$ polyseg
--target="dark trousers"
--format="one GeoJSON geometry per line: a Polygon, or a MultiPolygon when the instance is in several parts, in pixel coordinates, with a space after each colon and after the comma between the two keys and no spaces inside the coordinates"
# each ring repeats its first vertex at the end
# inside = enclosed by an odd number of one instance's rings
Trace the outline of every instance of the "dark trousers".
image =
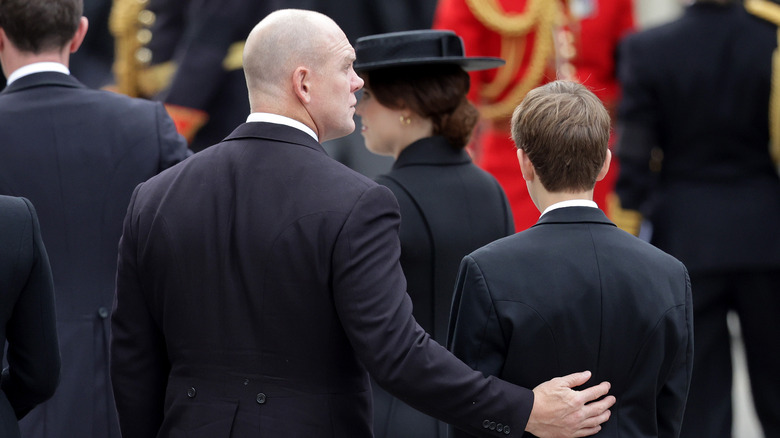
{"type": "Polygon", "coordinates": [[[780,438],[780,270],[740,271],[716,273],[690,273],[694,308],[694,361],[693,376],[682,427],[681,438],[726,438],[731,436],[732,424],[732,369],[730,336],[727,325],[727,313],[733,309],[739,316],[754,404],[766,438],[780,438]]]}

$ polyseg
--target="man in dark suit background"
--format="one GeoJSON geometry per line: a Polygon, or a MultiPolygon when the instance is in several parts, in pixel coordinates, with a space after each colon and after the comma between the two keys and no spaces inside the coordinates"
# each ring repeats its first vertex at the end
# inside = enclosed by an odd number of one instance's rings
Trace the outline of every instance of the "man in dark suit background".
{"type": "Polygon", "coordinates": [[[36,206],[50,258],[55,283],[59,338],[62,354],[62,375],[59,389],[52,399],[33,410],[20,424],[24,437],[103,438],[119,436],[108,370],[109,312],[112,303],[116,271],[116,250],[121,232],[121,225],[133,188],[139,183],[186,157],[189,152],[161,104],[125,97],[110,92],[89,89],[68,73],[69,55],[78,48],[86,33],[89,22],[82,15],[82,0],[3,0],[0,9],[0,63],[10,82],[0,95],[0,194],[26,197],[36,206]]]}
{"type": "Polygon", "coordinates": [[[610,420],[604,424],[599,436],[624,437],[676,437],[679,433],[692,369],[693,339],[691,291],[686,268],[680,262],[647,243],[617,228],[593,202],[593,188],[607,173],[611,156],[608,147],[610,121],[608,112],[594,94],[576,82],[556,81],[530,91],[512,115],[512,136],[518,148],[520,168],[532,200],[542,214],[536,225],[525,231],[494,242],[463,258],[456,286],[448,347],[471,367],[528,388],[552,377],[579,369],[591,369],[599,379],[608,379],[618,400],[610,420]]]}
{"type": "Polygon", "coordinates": [[[585,405],[608,392],[608,382],[580,392],[571,390],[589,379],[587,372],[554,379],[530,391],[473,371],[432,340],[414,321],[399,262],[398,205],[390,191],[328,157],[319,143],[352,132],[356,92],[363,84],[352,68],[356,53],[336,23],[318,12],[281,9],[262,20],[249,35],[243,56],[252,113],[228,138],[139,186],[132,196],[120,245],[116,299],[112,322],[112,375],[123,438],[182,435],[193,437],[242,436],[329,437],[371,437],[371,397],[367,371],[394,394],[416,408],[481,436],[497,436],[495,421],[505,424],[500,436],[519,436],[525,428],[543,436],[581,436],[597,432],[615,400],[613,396],[585,405]]]}
{"type": "Polygon", "coordinates": [[[8,366],[3,368],[0,380],[0,435],[4,438],[20,438],[20,433],[17,420],[23,418],[33,407],[53,396],[59,380],[60,360],[54,305],[54,289],[51,270],[35,209],[29,201],[23,198],[0,196],[0,283],[2,287],[0,299],[0,359],[7,358],[8,366]]]}
{"type": "Polygon", "coordinates": [[[615,189],[624,208],[640,212],[652,226],[649,242],[679,259],[689,268],[693,290],[696,343],[693,378],[681,436],[723,438],[732,436],[732,366],[731,335],[726,321],[730,311],[738,315],[754,404],[766,437],[780,437],[780,318],[780,232],[780,180],[776,167],[780,162],[780,149],[773,162],[770,152],[770,131],[780,132],[777,61],[779,4],[767,1],[697,1],[687,8],[680,20],[628,37],[619,48],[618,76],[623,86],[623,98],[618,111],[618,154],[622,167],[615,189]],[[770,126],[770,113],[776,117],[770,126]]]}

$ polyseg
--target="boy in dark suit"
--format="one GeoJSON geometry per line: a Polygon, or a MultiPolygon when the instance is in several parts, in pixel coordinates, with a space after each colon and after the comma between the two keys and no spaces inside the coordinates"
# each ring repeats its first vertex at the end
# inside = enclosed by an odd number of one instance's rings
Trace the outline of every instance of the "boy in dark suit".
{"type": "Polygon", "coordinates": [[[50,258],[57,297],[58,332],[62,355],[62,377],[58,391],[50,400],[34,409],[19,425],[25,438],[117,438],[119,433],[108,373],[109,311],[112,305],[116,271],[116,253],[122,222],[133,188],[139,183],[186,157],[190,153],[161,104],[122,96],[112,92],[90,89],[69,74],[69,56],[80,47],[88,27],[81,0],[1,0],[0,5],[0,63],[9,83],[0,96],[0,194],[26,197],[36,206],[50,258]]]}
{"type": "Polygon", "coordinates": [[[606,175],[611,157],[608,148],[610,118],[599,98],[578,83],[558,80],[531,91],[515,111],[512,120],[512,132],[523,177],[533,201],[543,215],[529,230],[495,241],[464,258],[457,278],[448,348],[473,368],[529,388],[552,377],[579,369],[591,369],[599,379],[610,379],[618,401],[610,421],[604,423],[598,436],[675,437],[679,432],[692,370],[693,339],[691,293],[687,272],[681,262],[614,226],[592,200],[594,185],[606,175]]]}

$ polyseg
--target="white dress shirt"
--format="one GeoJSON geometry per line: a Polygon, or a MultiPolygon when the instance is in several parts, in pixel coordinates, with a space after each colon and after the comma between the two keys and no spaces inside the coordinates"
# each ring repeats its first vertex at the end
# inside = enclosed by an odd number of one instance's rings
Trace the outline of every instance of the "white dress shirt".
{"type": "Polygon", "coordinates": [[[306,133],[319,142],[318,137],[313,130],[301,122],[284,116],[270,113],[262,113],[258,112],[256,113],[252,113],[247,117],[247,122],[263,122],[286,125],[302,131],[306,133]]]}
{"type": "Polygon", "coordinates": [[[19,68],[11,73],[7,79],[7,85],[8,85],[20,78],[31,74],[43,72],[57,72],[70,75],[69,68],[60,63],[54,62],[37,62],[35,63],[29,64],[19,68]]]}
{"type": "Polygon", "coordinates": [[[597,204],[594,201],[582,199],[572,200],[562,201],[549,206],[543,212],[540,217],[549,212],[556,209],[566,207],[580,206],[587,207],[598,208],[597,204]]]}

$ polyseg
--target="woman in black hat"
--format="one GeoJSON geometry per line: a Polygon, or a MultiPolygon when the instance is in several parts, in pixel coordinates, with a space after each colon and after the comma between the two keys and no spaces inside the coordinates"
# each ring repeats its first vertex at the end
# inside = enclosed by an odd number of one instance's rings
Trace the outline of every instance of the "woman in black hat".
{"type": "MultiPolygon", "coordinates": [[[[494,178],[474,165],[465,149],[480,114],[466,97],[470,84],[466,71],[499,67],[504,62],[496,58],[464,57],[462,40],[454,32],[425,30],[376,35],[358,39],[355,46],[357,58],[354,68],[365,81],[363,94],[357,109],[366,146],[371,152],[396,158],[391,171],[375,179],[392,190],[399,202],[401,213],[400,241],[402,246],[401,261],[414,307],[414,316],[423,328],[441,344],[445,344],[454,284],[461,259],[475,249],[514,232],[511,211],[504,192],[494,178]]],[[[411,408],[374,385],[374,429],[377,438],[404,437],[446,437],[445,425],[411,408]]]]}

